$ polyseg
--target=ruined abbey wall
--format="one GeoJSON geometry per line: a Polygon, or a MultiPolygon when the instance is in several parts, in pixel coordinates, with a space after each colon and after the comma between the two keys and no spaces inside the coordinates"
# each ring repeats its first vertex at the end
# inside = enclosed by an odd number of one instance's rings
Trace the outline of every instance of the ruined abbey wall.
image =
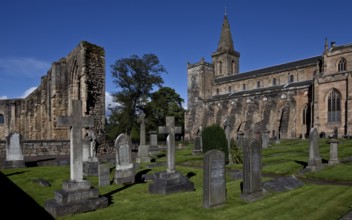
{"type": "Polygon", "coordinates": [[[43,141],[47,142],[61,140],[69,140],[69,135],[68,128],[60,128],[56,127],[56,121],[59,116],[64,116],[69,114],[71,100],[82,100],[83,116],[90,115],[94,117],[95,123],[94,129],[98,143],[103,143],[105,139],[104,127],[105,125],[105,54],[104,49],[88,42],[83,41],[64,58],[62,58],[52,64],[46,75],[41,78],[41,82],[35,91],[23,99],[18,99],[0,100],[0,115],[3,119],[0,123],[0,140],[5,140],[8,135],[13,132],[17,132],[21,134],[24,141],[43,141]]]}

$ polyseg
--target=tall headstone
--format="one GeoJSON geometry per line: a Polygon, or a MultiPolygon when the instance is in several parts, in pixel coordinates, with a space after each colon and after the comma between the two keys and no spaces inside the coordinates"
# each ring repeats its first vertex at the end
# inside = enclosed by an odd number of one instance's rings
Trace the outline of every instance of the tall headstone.
{"type": "Polygon", "coordinates": [[[145,115],[146,114],[142,113],[138,121],[140,122],[140,144],[138,148],[138,154],[136,160],[137,163],[141,163],[150,162],[151,160],[151,158],[149,156],[149,145],[146,145],[145,125],[145,115]]]}
{"type": "Polygon", "coordinates": [[[218,206],[226,202],[226,180],[225,159],[225,155],[223,151],[217,150],[211,150],[204,153],[203,164],[203,207],[208,208],[218,206]]]}
{"type": "Polygon", "coordinates": [[[116,156],[115,180],[114,180],[116,184],[131,184],[135,182],[135,173],[132,161],[132,148],[130,139],[127,135],[123,134],[121,134],[116,138],[115,142],[116,156]]]}
{"type": "Polygon", "coordinates": [[[70,180],[63,182],[62,190],[55,191],[55,199],[49,200],[45,203],[45,209],[55,217],[71,214],[85,212],[107,207],[108,205],[108,198],[99,195],[99,190],[91,186],[91,183],[87,180],[83,180],[83,160],[82,137],[82,128],[94,126],[94,121],[92,116],[82,117],[82,109],[80,100],[72,100],[72,106],[70,110],[70,116],[62,116],[57,119],[57,126],[61,126],[70,127],[70,180]]]}
{"type": "Polygon", "coordinates": [[[250,141],[245,143],[243,150],[243,178],[242,187],[241,198],[248,202],[254,201],[260,198],[264,195],[264,192],[262,184],[262,174],[261,167],[262,169],[261,154],[261,149],[262,149],[260,141],[256,138],[252,138],[248,140],[250,141]]]}
{"type": "Polygon", "coordinates": [[[262,133],[262,148],[264,149],[268,148],[269,142],[269,137],[270,131],[268,130],[264,130],[262,133]]]}
{"type": "Polygon", "coordinates": [[[194,147],[192,151],[193,156],[194,155],[198,155],[203,153],[203,149],[202,136],[202,126],[200,126],[198,130],[197,135],[194,140],[194,147]]]}
{"type": "Polygon", "coordinates": [[[180,133],[182,131],[180,127],[175,127],[174,117],[166,117],[166,127],[159,127],[159,134],[168,134],[167,143],[167,172],[158,172],[153,174],[153,183],[149,184],[149,192],[156,194],[167,194],[186,191],[194,191],[194,184],[189,181],[188,177],[183,176],[182,173],[175,170],[175,134],[180,133]]]}
{"type": "Polygon", "coordinates": [[[243,148],[244,144],[244,132],[242,131],[238,131],[237,136],[237,145],[239,148],[243,148]]]}
{"type": "Polygon", "coordinates": [[[329,140],[330,148],[330,158],[328,164],[331,165],[335,165],[340,163],[339,159],[338,158],[338,145],[339,141],[336,139],[334,138],[329,140]]]}
{"type": "Polygon", "coordinates": [[[82,140],[83,146],[83,175],[86,176],[98,176],[98,171],[99,161],[96,155],[96,138],[93,129],[89,129],[87,133],[86,134],[86,138],[82,140]]]}
{"type": "Polygon", "coordinates": [[[105,186],[110,185],[110,171],[109,167],[105,164],[100,164],[98,168],[98,170],[99,176],[98,174],[99,180],[99,186],[105,186]]]}
{"type": "Polygon", "coordinates": [[[11,133],[7,136],[6,141],[6,158],[4,163],[4,167],[7,168],[18,168],[25,167],[25,164],[22,150],[22,146],[21,135],[18,133],[11,133]]]}
{"type": "Polygon", "coordinates": [[[311,128],[309,135],[309,156],[308,165],[306,168],[313,172],[321,170],[323,168],[322,159],[320,156],[319,147],[319,136],[316,128],[311,128]]]}
{"type": "Polygon", "coordinates": [[[159,154],[160,152],[160,150],[158,146],[158,141],[157,132],[155,131],[150,131],[149,133],[150,137],[149,154],[149,156],[155,156],[159,154]]]}
{"type": "Polygon", "coordinates": [[[231,128],[228,118],[226,118],[224,122],[225,133],[227,141],[228,152],[229,152],[228,154],[229,164],[233,164],[233,161],[231,157],[232,153],[231,155],[231,138],[230,131],[231,133],[231,128]]]}

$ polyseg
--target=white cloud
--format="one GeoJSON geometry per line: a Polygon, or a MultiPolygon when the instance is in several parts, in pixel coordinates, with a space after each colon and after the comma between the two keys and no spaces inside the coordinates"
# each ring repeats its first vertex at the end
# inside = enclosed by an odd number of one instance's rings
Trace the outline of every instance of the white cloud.
{"type": "Polygon", "coordinates": [[[23,94],[20,98],[25,98],[34,91],[37,87],[32,87],[30,88],[26,90],[25,90],[23,94]]]}
{"type": "Polygon", "coordinates": [[[16,58],[0,58],[0,71],[1,75],[8,75],[20,77],[27,77],[32,78],[41,76],[46,74],[46,73],[49,69],[51,65],[51,63],[50,63],[32,58],[24,57],[18,57],[16,58]]]}
{"type": "Polygon", "coordinates": [[[107,108],[112,107],[114,107],[118,104],[114,102],[113,103],[113,98],[111,94],[112,93],[106,92],[105,93],[105,113],[108,117],[111,113],[111,111],[107,108]]]}
{"type": "Polygon", "coordinates": [[[9,98],[6,96],[0,96],[0,100],[7,99],[9,98]]]}

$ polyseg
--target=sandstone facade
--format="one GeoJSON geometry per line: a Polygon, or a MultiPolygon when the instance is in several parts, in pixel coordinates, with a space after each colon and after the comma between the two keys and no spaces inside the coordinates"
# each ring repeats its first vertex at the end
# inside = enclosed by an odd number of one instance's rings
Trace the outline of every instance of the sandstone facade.
{"type": "Polygon", "coordinates": [[[103,48],[82,40],[66,57],[54,62],[46,75],[41,78],[41,82],[35,91],[23,99],[18,99],[0,100],[0,140],[5,140],[7,135],[13,132],[17,132],[22,135],[24,142],[29,141],[46,142],[50,147],[50,141],[57,144],[58,140],[65,141],[69,140],[69,133],[67,128],[60,128],[56,127],[56,121],[58,116],[68,115],[70,107],[71,100],[82,100],[83,116],[91,115],[94,116],[95,122],[94,130],[96,135],[98,144],[104,143],[105,137],[104,127],[105,125],[105,52],[103,48]]]}
{"type": "Polygon", "coordinates": [[[246,136],[250,136],[255,125],[264,130],[270,131],[270,135],[273,139],[278,135],[282,138],[297,138],[307,136],[311,127],[316,127],[319,133],[329,135],[337,127],[339,132],[339,136],[352,135],[352,44],[337,46],[333,41],[329,47],[326,39],[322,55],[253,71],[239,73],[240,52],[235,51],[227,16],[225,15],[217,50],[212,55],[212,62],[208,63],[202,58],[200,62],[193,64],[188,64],[187,70],[188,84],[188,107],[185,117],[185,139],[193,140],[200,126],[204,127],[214,124],[223,125],[226,118],[231,126],[231,137],[236,139],[238,132],[244,132],[246,136]]]}

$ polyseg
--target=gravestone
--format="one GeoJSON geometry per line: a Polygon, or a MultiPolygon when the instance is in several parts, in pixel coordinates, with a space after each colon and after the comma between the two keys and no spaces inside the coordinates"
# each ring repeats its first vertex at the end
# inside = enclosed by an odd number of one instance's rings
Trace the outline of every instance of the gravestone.
{"type": "Polygon", "coordinates": [[[280,132],[278,132],[276,136],[275,144],[276,142],[276,144],[280,143],[280,132]]]}
{"type": "Polygon", "coordinates": [[[338,158],[338,145],[339,141],[336,139],[334,138],[329,140],[330,148],[330,157],[328,163],[330,165],[335,165],[340,163],[339,159],[338,158]]]}
{"type": "Polygon", "coordinates": [[[269,137],[270,131],[268,130],[264,130],[262,133],[262,148],[264,149],[268,148],[269,142],[269,137]]]}
{"type": "Polygon", "coordinates": [[[316,128],[311,128],[309,135],[309,155],[308,166],[305,168],[313,172],[321,170],[323,167],[322,160],[320,156],[319,147],[319,136],[316,128]]]}
{"type": "Polygon", "coordinates": [[[295,176],[286,176],[284,177],[280,177],[276,178],[273,180],[267,181],[263,183],[263,187],[266,191],[271,192],[282,192],[295,189],[304,185],[302,181],[298,180],[295,176]]]}
{"type": "Polygon", "coordinates": [[[228,152],[229,152],[228,156],[229,164],[233,164],[233,161],[231,157],[231,136],[230,131],[231,133],[231,127],[229,122],[228,117],[227,117],[224,122],[225,133],[227,141],[228,152]]]}
{"type": "Polygon", "coordinates": [[[133,184],[135,181],[135,174],[134,167],[132,161],[132,147],[130,139],[127,135],[123,134],[121,134],[115,139],[116,159],[115,178],[114,182],[117,184],[133,184]]]}
{"type": "Polygon", "coordinates": [[[151,160],[151,158],[149,156],[149,145],[146,145],[145,125],[145,115],[146,114],[142,113],[138,121],[141,123],[140,126],[140,144],[138,148],[138,154],[136,160],[137,163],[143,163],[150,162],[151,160]]]}
{"type": "Polygon", "coordinates": [[[98,171],[99,161],[97,157],[96,156],[96,140],[95,135],[93,129],[89,129],[87,133],[86,134],[86,138],[82,140],[83,148],[83,175],[86,176],[98,176],[98,171]]]}
{"type": "Polygon", "coordinates": [[[238,131],[237,136],[237,145],[239,148],[243,148],[244,144],[244,132],[242,131],[238,131]]]}
{"type": "Polygon", "coordinates": [[[210,150],[204,154],[203,163],[203,207],[208,208],[218,206],[226,202],[226,180],[225,159],[225,155],[223,151],[217,150],[210,150]]]}
{"type": "Polygon", "coordinates": [[[110,185],[110,170],[108,166],[104,164],[100,164],[98,167],[98,171],[99,175],[98,174],[99,180],[99,186],[105,186],[110,185]]]}
{"type": "Polygon", "coordinates": [[[83,160],[82,137],[82,128],[94,126],[94,119],[92,116],[82,117],[82,109],[80,100],[72,100],[72,103],[70,111],[70,116],[60,116],[57,120],[57,126],[66,127],[70,127],[70,180],[64,181],[62,186],[62,190],[55,191],[55,199],[46,201],[45,204],[45,209],[55,217],[63,216],[69,214],[80,213],[95,210],[100,208],[104,208],[108,206],[108,198],[99,195],[99,190],[91,186],[90,180],[83,180],[83,160]]]}
{"type": "Polygon", "coordinates": [[[159,154],[160,152],[160,150],[158,146],[158,140],[157,142],[158,137],[157,136],[157,132],[155,131],[151,131],[149,132],[150,136],[150,141],[149,152],[149,156],[155,156],[159,154]]]}
{"type": "Polygon", "coordinates": [[[7,136],[6,141],[6,158],[4,162],[4,168],[18,168],[25,167],[25,164],[22,150],[22,146],[21,135],[18,133],[11,133],[7,136]]]}
{"type": "Polygon", "coordinates": [[[249,141],[245,143],[243,150],[243,177],[241,193],[241,198],[247,202],[251,202],[261,198],[265,194],[262,185],[262,174],[261,167],[262,169],[261,155],[261,151],[262,147],[258,137],[249,139],[249,141]]]}
{"type": "Polygon", "coordinates": [[[158,172],[153,174],[153,182],[149,184],[149,192],[155,194],[167,194],[179,192],[190,191],[194,191],[194,184],[189,181],[188,177],[184,176],[179,172],[175,170],[175,134],[181,133],[181,127],[175,127],[174,121],[174,117],[166,117],[166,127],[159,127],[159,134],[169,134],[167,140],[167,172],[158,172]]]}
{"type": "Polygon", "coordinates": [[[192,150],[192,155],[198,155],[203,153],[202,135],[202,126],[200,126],[197,132],[197,134],[194,140],[194,148],[192,150]]]}

